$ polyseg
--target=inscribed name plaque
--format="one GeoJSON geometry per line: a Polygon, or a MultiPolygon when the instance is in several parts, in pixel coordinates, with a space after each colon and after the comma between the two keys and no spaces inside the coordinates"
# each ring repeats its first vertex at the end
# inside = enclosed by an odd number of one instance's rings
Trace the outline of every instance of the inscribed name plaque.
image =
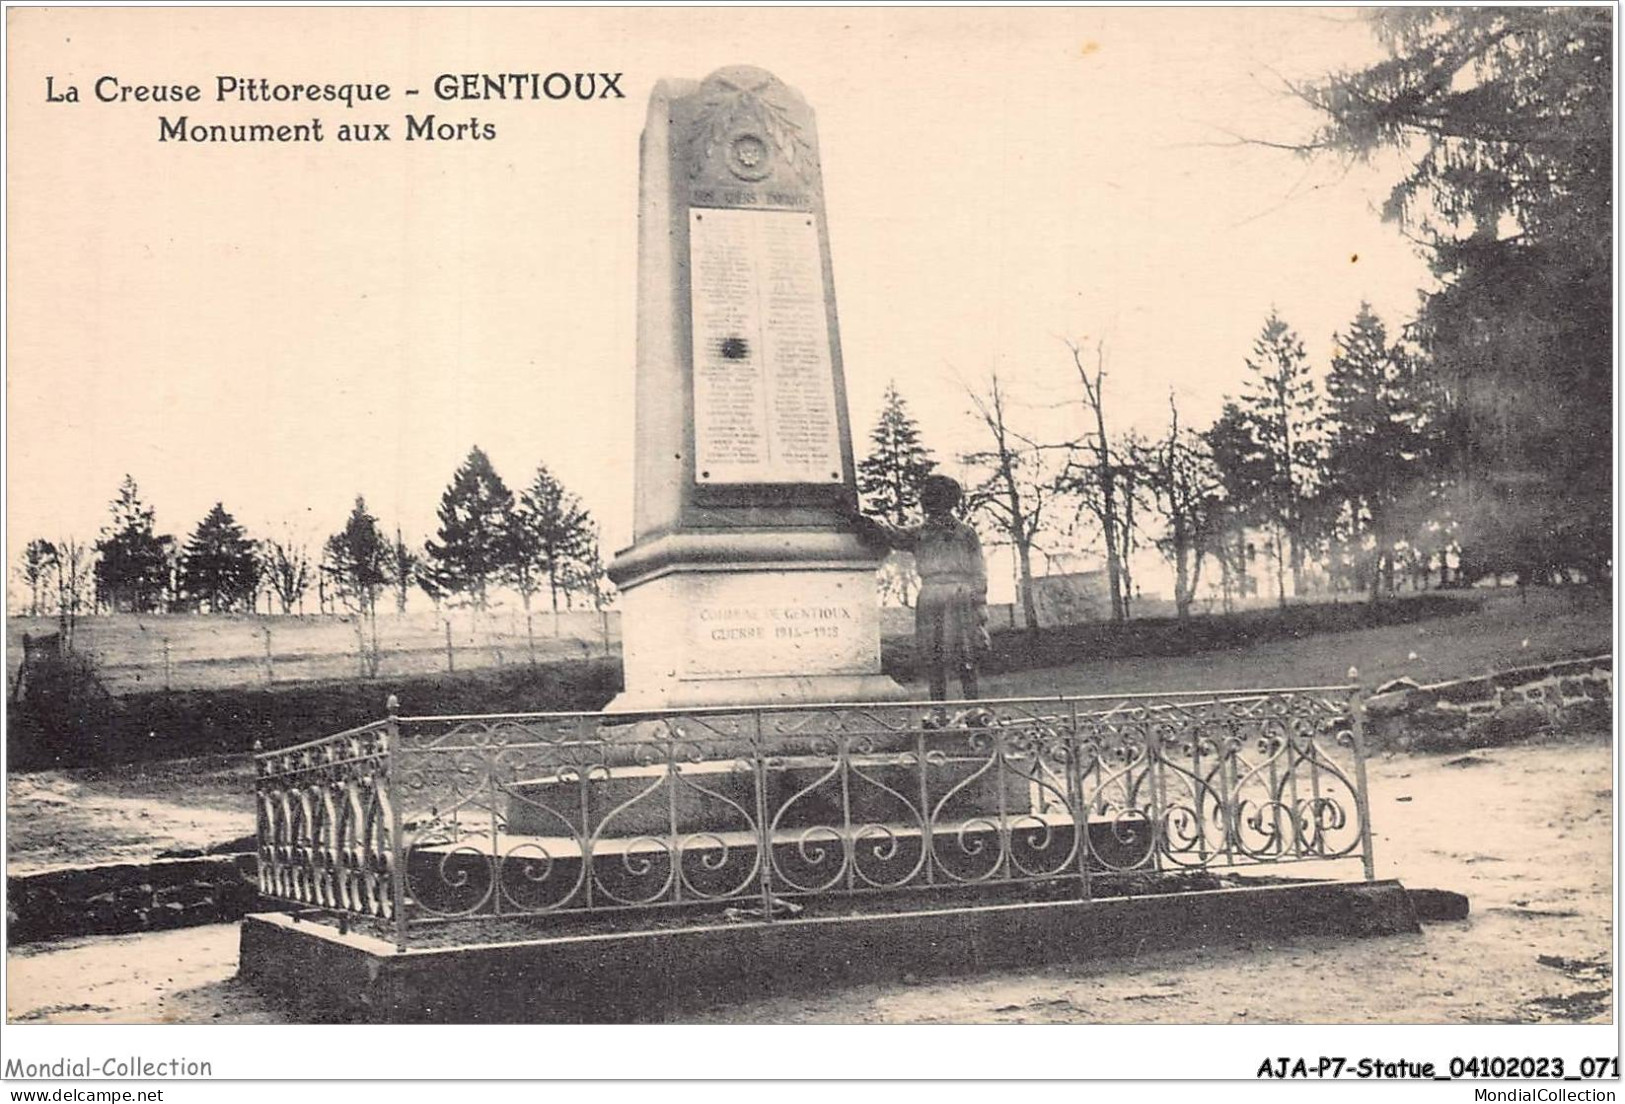
{"type": "Polygon", "coordinates": [[[690,261],[693,358],[695,480],[702,484],[841,484],[841,439],[820,244],[814,216],[808,212],[697,208],[690,211],[690,261]]]}

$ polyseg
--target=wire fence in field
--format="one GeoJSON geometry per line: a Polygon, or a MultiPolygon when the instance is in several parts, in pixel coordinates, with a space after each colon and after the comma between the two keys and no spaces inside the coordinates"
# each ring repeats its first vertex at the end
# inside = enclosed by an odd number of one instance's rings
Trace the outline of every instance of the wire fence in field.
{"type": "MultiPolygon", "coordinates": [[[[613,610],[536,611],[527,622],[522,611],[497,610],[478,615],[461,610],[446,614],[427,611],[379,614],[375,628],[355,615],[293,615],[117,614],[80,617],[73,633],[73,650],[91,656],[106,689],[114,695],[156,690],[191,690],[364,677],[388,678],[618,655],[621,641],[620,612],[613,610]]],[[[8,686],[14,681],[25,656],[24,635],[37,644],[60,631],[54,617],[11,617],[7,659],[8,686]]],[[[902,608],[881,609],[882,635],[908,635],[913,629],[913,610],[902,608]]],[[[1007,607],[994,607],[997,625],[1008,615],[1007,607]]]]}
{"type": "MultiPolygon", "coordinates": [[[[155,690],[185,690],[332,679],[416,675],[602,656],[617,653],[621,636],[618,612],[575,611],[533,613],[528,629],[524,614],[501,611],[475,616],[462,610],[443,617],[430,613],[380,614],[374,628],[362,619],[352,616],[183,615],[110,615],[81,618],[74,631],[74,650],[92,656],[105,687],[116,694],[155,690]]],[[[24,634],[36,642],[59,631],[54,618],[11,618],[8,645],[8,678],[14,678],[24,658],[24,634]]]]}

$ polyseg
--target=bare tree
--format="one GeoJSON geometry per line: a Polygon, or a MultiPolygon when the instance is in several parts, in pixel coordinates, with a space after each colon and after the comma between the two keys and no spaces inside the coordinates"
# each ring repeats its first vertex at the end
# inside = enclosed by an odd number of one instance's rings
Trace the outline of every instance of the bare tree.
{"type": "MultiPolygon", "coordinates": [[[[1093,348],[1093,375],[1085,361],[1086,353],[1082,343],[1066,340],[1083,392],[1083,403],[1094,424],[1090,446],[1094,452],[1092,468],[1082,475],[1072,472],[1063,474],[1063,484],[1069,484],[1081,490],[1085,484],[1092,484],[1094,492],[1080,497],[1096,515],[1104,536],[1112,621],[1124,621],[1128,614],[1121,549],[1125,536],[1125,523],[1118,510],[1120,472],[1116,470],[1105,420],[1103,397],[1105,354],[1104,339],[1096,339],[1093,348]]],[[[1069,467],[1082,467],[1069,460],[1069,467]]]]}
{"type": "Polygon", "coordinates": [[[95,590],[95,562],[93,550],[87,543],[70,537],[57,542],[56,575],[57,605],[61,648],[64,652],[72,650],[79,615],[90,608],[95,590]]]}
{"type": "Polygon", "coordinates": [[[615,591],[608,579],[602,559],[600,537],[596,521],[588,519],[579,554],[575,557],[568,576],[570,592],[582,594],[590,599],[598,616],[603,653],[607,656],[610,652],[608,621],[608,607],[613,600],[615,591]]]}
{"type": "Polygon", "coordinates": [[[302,611],[303,598],[312,581],[313,567],[306,547],[296,543],[289,535],[283,538],[265,541],[262,546],[262,562],[268,586],[278,601],[285,616],[298,607],[302,611]]]}
{"type": "Polygon", "coordinates": [[[1015,553],[1025,629],[1034,635],[1040,630],[1033,591],[1032,556],[1044,518],[1044,512],[1055,496],[1055,479],[1046,474],[1042,447],[1011,429],[1007,421],[1007,397],[996,371],[991,373],[985,393],[966,387],[976,414],[988,432],[993,447],[964,456],[965,463],[986,469],[987,475],[968,492],[964,506],[966,513],[984,513],[992,520],[1002,539],[996,543],[1010,544],[1015,553]]]}
{"type": "Polygon", "coordinates": [[[1145,475],[1157,510],[1167,524],[1164,534],[1157,544],[1172,562],[1175,570],[1175,605],[1180,626],[1186,625],[1200,580],[1205,553],[1214,545],[1224,510],[1219,477],[1202,437],[1181,429],[1176,401],[1171,389],[1169,397],[1170,419],[1168,435],[1146,451],[1145,475]]]}
{"type": "Polygon", "coordinates": [[[1124,436],[1117,448],[1117,462],[1113,466],[1112,474],[1118,485],[1118,493],[1115,498],[1118,507],[1119,535],[1117,543],[1122,584],[1124,619],[1131,617],[1136,593],[1133,582],[1133,562],[1140,532],[1135,511],[1142,506],[1148,489],[1148,460],[1151,450],[1150,443],[1132,430],[1124,436]]]}

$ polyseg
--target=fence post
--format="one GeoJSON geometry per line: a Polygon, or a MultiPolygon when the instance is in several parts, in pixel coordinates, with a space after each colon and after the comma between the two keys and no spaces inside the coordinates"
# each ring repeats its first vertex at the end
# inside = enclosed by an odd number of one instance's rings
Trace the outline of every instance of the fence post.
{"type": "Polygon", "coordinates": [[[759,885],[764,921],[773,921],[772,869],[773,857],[773,841],[767,796],[768,786],[766,762],[767,754],[763,740],[761,712],[757,710],[752,713],[751,754],[756,794],[757,844],[759,851],[759,885]]]}
{"type": "Polygon", "coordinates": [[[163,638],[163,655],[164,689],[167,693],[172,687],[171,643],[166,634],[163,638]]]}
{"type": "Polygon", "coordinates": [[[401,791],[395,784],[398,776],[400,731],[398,718],[399,704],[397,696],[390,694],[386,703],[388,716],[386,726],[386,766],[384,784],[387,788],[391,820],[390,835],[390,854],[394,929],[397,954],[405,952],[407,944],[407,920],[405,902],[405,865],[408,851],[403,845],[402,811],[399,802],[401,791]]]}
{"type": "Polygon", "coordinates": [[[455,671],[452,628],[449,616],[444,622],[446,646],[447,669],[449,674],[455,671]]]}
{"type": "Polygon", "coordinates": [[[914,751],[920,804],[922,860],[924,865],[925,881],[928,886],[935,884],[934,867],[937,863],[932,818],[933,808],[931,803],[928,770],[929,764],[926,731],[922,723],[914,726],[914,751]]]}
{"type": "Polygon", "coordinates": [[[267,838],[268,823],[264,811],[268,803],[264,795],[265,784],[263,762],[260,757],[264,750],[263,740],[255,737],[252,746],[255,777],[256,859],[256,879],[260,895],[269,895],[270,877],[267,868],[267,858],[273,841],[267,838]]]}
{"type": "Polygon", "coordinates": [[[366,639],[361,614],[357,612],[353,622],[357,643],[357,654],[359,670],[359,675],[363,680],[369,677],[366,639]]]}
{"type": "Polygon", "coordinates": [[[1090,862],[1091,854],[1089,803],[1084,791],[1084,769],[1082,761],[1082,740],[1079,728],[1079,715],[1076,700],[1069,703],[1070,721],[1065,740],[1069,787],[1073,804],[1072,812],[1076,836],[1079,888],[1081,898],[1086,901],[1092,899],[1090,862]]]}
{"type": "Polygon", "coordinates": [[[273,661],[271,629],[268,623],[264,628],[265,673],[267,683],[272,683],[275,679],[273,661]]]}
{"type": "Polygon", "coordinates": [[[1375,880],[1374,854],[1370,818],[1370,807],[1366,765],[1366,752],[1364,734],[1364,722],[1365,712],[1363,687],[1359,684],[1360,676],[1357,668],[1350,666],[1348,677],[1353,686],[1350,700],[1353,718],[1352,735],[1357,786],[1356,801],[1361,839],[1364,876],[1367,881],[1375,880]]]}

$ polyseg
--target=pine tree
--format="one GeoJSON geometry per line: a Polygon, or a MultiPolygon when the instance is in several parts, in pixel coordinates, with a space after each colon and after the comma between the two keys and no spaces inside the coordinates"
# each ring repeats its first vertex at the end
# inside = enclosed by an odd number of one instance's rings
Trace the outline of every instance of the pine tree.
{"type": "MultiPolygon", "coordinates": [[[[864,511],[900,527],[918,522],[921,516],[919,495],[921,483],[936,469],[936,462],[920,440],[919,428],[893,382],[887,383],[881,414],[870,436],[871,453],[857,465],[856,485],[864,511]]],[[[896,598],[902,606],[909,606],[920,584],[912,552],[891,551],[877,576],[883,597],[896,598]]]]}
{"type": "Polygon", "coordinates": [[[400,528],[397,527],[390,565],[390,570],[394,581],[396,608],[397,615],[405,615],[410,590],[413,582],[417,580],[422,571],[422,559],[405,544],[400,528]]]}
{"type": "Polygon", "coordinates": [[[1279,602],[1285,607],[1285,567],[1289,561],[1295,597],[1304,594],[1304,558],[1310,535],[1305,506],[1323,483],[1322,423],[1321,406],[1302,339],[1272,310],[1245,363],[1251,373],[1244,388],[1241,405],[1249,429],[1268,468],[1266,499],[1273,535],[1279,602]]]}
{"type": "Polygon", "coordinates": [[[37,538],[28,542],[24,549],[20,569],[21,580],[29,589],[29,615],[37,617],[42,613],[41,593],[53,577],[58,563],[58,550],[55,544],[47,540],[37,538]]]}
{"type": "Polygon", "coordinates": [[[551,598],[554,635],[558,635],[559,598],[575,590],[590,552],[596,555],[596,536],[592,520],[575,495],[566,490],[545,465],[539,465],[531,484],[523,491],[513,517],[510,535],[511,556],[506,575],[520,592],[530,633],[531,597],[545,585],[551,598]]]}
{"type": "Polygon", "coordinates": [[[254,545],[234,518],[217,502],[193,532],[181,556],[180,571],[180,590],[187,601],[206,606],[212,614],[246,606],[252,610],[260,576],[260,566],[254,545]]]}
{"type": "Polygon", "coordinates": [[[857,467],[856,484],[865,512],[902,526],[918,519],[920,485],[937,468],[930,452],[921,442],[918,424],[908,412],[905,402],[892,381],[887,385],[881,414],[870,436],[871,452],[857,467]]]}
{"type": "Polygon", "coordinates": [[[376,677],[381,661],[377,624],[377,605],[383,589],[391,583],[392,548],[383,535],[376,518],[368,511],[363,497],[358,494],[344,529],[327,538],[319,571],[328,582],[328,590],[361,615],[356,624],[358,652],[363,676],[376,677]],[[370,630],[370,645],[362,624],[370,630]]]}
{"type": "Polygon", "coordinates": [[[1231,594],[1244,599],[1255,590],[1256,582],[1248,577],[1251,563],[1249,532],[1254,526],[1267,523],[1270,465],[1256,441],[1247,416],[1236,402],[1228,401],[1214,424],[1201,435],[1214,464],[1222,490],[1222,515],[1214,528],[1212,549],[1221,567],[1226,608],[1231,607],[1231,594]]]}
{"type": "Polygon", "coordinates": [[[392,580],[390,569],[391,547],[384,537],[377,520],[368,510],[363,496],[358,495],[343,529],[329,537],[326,543],[320,570],[327,577],[330,591],[353,609],[369,618],[375,617],[379,594],[392,580]]]}
{"type": "Polygon", "coordinates": [[[439,519],[438,542],[428,541],[424,548],[433,564],[439,584],[451,592],[469,596],[477,610],[486,609],[489,586],[508,570],[513,558],[511,534],[514,497],[493,468],[486,454],[476,445],[456,472],[442,496],[437,515],[439,519]]]}
{"type": "Polygon", "coordinates": [[[1606,7],[1429,7],[1375,9],[1366,16],[1388,55],[1360,71],[1338,73],[1298,94],[1325,113],[1326,123],[1302,148],[1362,160],[1389,153],[1401,173],[1382,211],[1427,251],[1439,286],[1423,301],[1414,334],[1429,356],[1430,372],[1447,383],[1451,417],[1442,438],[1455,484],[1451,505],[1465,576],[1511,570],[1528,580],[1576,566],[1595,579],[1611,573],[1613,555],[1613,173],[1614,11],[1606,7]]]}
{"type": "Polygon", "coordinates": [[[1398,514],[1409,491],[1425,482],[1428,442],[1428,419],[1424,404],[1430,391],[1416,360],[1397,344],[1389,342],[1384,324],[1364,302],[1346,334],[1337,335],[1337,349],[1326,381],[1330,429],[1327,470],[1329,489],[1339,501],[1341,514],[1349,519],[1356,547],[1371,546],[1366,579],[1372,600],[1378,598],[1380,579],[1392,590],[1395,542],[1405,537],[1398,514]]]}
{"type": "Polygon", "coordinates": [[[170,581],[169,558],[174,542],[172,537],[157,535],[154,530],[155,511],[141,501],[136,482],[127,474],[109,508],[112,518],[94,547],[99,557],[95,567],[97,602],[115,611],[152,612],[162,607],[170,581]]]}

